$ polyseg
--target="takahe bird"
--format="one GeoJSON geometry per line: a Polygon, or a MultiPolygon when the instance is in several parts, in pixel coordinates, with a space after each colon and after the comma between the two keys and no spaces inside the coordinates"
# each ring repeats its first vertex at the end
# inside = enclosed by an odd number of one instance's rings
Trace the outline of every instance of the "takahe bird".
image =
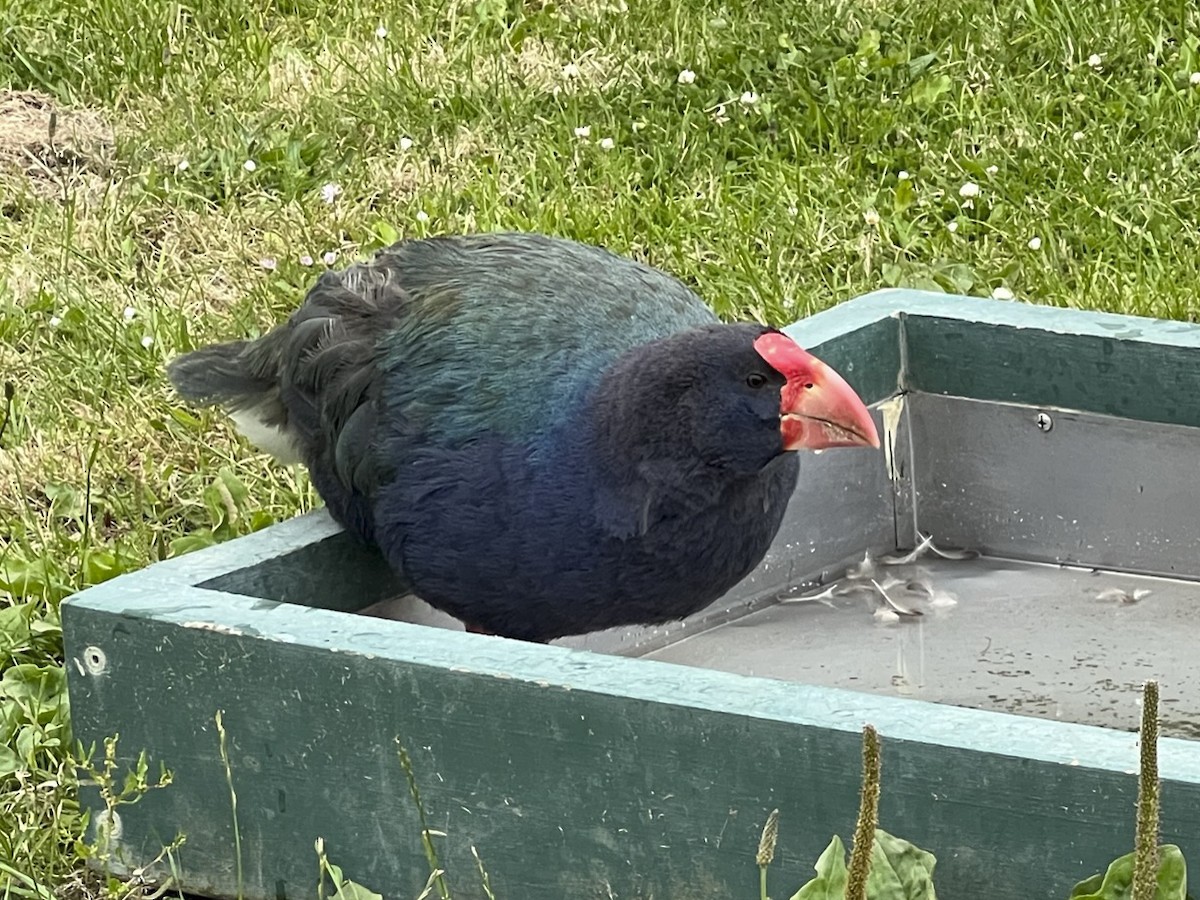
{"type": "Polygon", "coordinates": [[[260,338],[208,346],[173,359],[167,371],[178,392],[192,403],[221,403],[247,438],[282,461],[304,461],[331,515],[349,531],[376,545],[421,599],[461,620],[469,630],[534,641],[622,626],[679,620],[713,602],[753,570],[768,550],[798,478],[797,450],[880,445],[866,406],[840,376],[780,332],[757,324],[722,324],[693,291],[660,270],[569,240],[515,232],[405,240],[343,270],[323,272],[291,319],[260,338]]]}

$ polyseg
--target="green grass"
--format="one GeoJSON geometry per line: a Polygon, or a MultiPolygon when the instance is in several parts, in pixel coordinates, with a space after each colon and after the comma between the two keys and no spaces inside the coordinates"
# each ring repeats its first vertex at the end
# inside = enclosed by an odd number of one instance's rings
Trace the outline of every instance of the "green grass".
{"type": "Polygon", "coordinates": [[[202,341],[262,331],[292,309],[331,251],[340,263],[400,236],[501,228],[542,230],[602,244],[667,268],[697,286],[721,313],[786,322],[883,285],[915,285],[984,296],[1005,288],[1022,300],[1193,319],[1200,264],[1200,85],[1200,15],[1187,0],[1098,3],[1058,0],[733,2],[612,0],[421,2],[195,0],[10,0],[0,7],[0,86],[49,94],[61,108],[53,150],[42,127],[18,142],[0,115],[0,378],[13,386],[12,410],[0,439],[0,878],[0,898],[46,895],[75,869],[81,821],[74,804],[57,604],[69,592],[148,562],[286,518],[318,502],[302,473],[273,466],[238,440],[220,417],[177,406],[162,377],[165,359],[202,341]],[[98,152],[70,123],[113,143],[98,152]],[[323,185],[342,188],[325,203],[323,185]]]}

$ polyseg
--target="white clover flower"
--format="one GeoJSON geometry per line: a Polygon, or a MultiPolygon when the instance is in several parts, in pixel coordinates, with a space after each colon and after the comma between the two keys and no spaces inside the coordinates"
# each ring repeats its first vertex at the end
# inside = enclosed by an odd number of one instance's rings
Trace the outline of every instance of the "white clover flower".
{"type": "Polygon", "coordinates": [[[998,170],[998,166],[994,165],[990,165],[986,168],[986,172],[989,176],[997,174],[998,170]]]}
{"type": "Polygon", "coordinates": [[[312,256],[308,254],[303,254],[299,257],[298,261],[301,266],[309,267],[314,264],[314,260],[312,256]]]}
{"type": "Polygon", "coordinates": [[[966,182],[960,187],[959,192],[960,197],[967,199],[971,199],[979,196],[980,192],[980,186],[973,182],[966,182]]]}
{"type": "Polygon", "coordinates": [[[275,258],[267,257],[259,259],[259,266],[263,269],[269,271],[274,271],[277,267],[277,262],[275,258]]]}
{"type": "Polygon", "coordinates": [[[388,35],[388,29],[384,26],[380,24],[374,32],[377,39],[381,40],[385,39],[388,35]]]}
{"type": "Polygon", "coordinates": [[[337,255],[336,251],[331,250],[324,253],[322,259],[327,266],[331,266],[337,261],[337,255]]]}
{"type": "Polygon", "coordinates": [[[609,137],[605,137],[600,141],[599,146],[604,150],[612,150],[615,146],[615,142],[613,138],[609,137]]]}
{"type": "Polygon", "coordinates": [[[150,335],[146,335],[141,338],[140,344],[144,349],[148,349],[152,347],[154,342],[154,338],[150,335]]]}
{"type": "Polygon", "coordinates": [[[51,328],[56,328],[61,325],[62,319],[58,315],[54,315],[49,319],[48,323],[51,328]]]}
{"type": "Polygon", "coordinates": [[[327,204],[333,204],[336,199],[342,192],[341,186],[335,183],[327,183],[321,189],[321,198],[327,204]]]}
{"type": "Polygon", "coordinates": [[[579,78],[581,71],[578,65],[574,63],[569,63],[561,68],[563,76],[569,79],[579,78]]]}
{"type": "Polygon", "coordinates": [[[591,127],[586,125],[584,126],[578,126],[574,128],[574,135],[578,138],[585,139],[589,137],[591,133],[591,127]]]}
{"type": "Polygon", "coordinates": [[[1088,65],[1094,69],[1098,69],[1102,67],[1103,63],[1103,59],[1101,55],[1096,53],[1090,55],[1087,61],[1088,65]]]}
{"type": "Polygon", "coordinates": [[[993,299],[1006,301],[1014,299],[1014,293],[1007,287],[1002,285],[997,287],[993,290],[991,295],[993,299]]]}
{"type": "Polygon", "coordinates": [[[694,84],[696,77],[696,73],[692,70],[685,68],[679,72],[677,79],[677,83],[681,85],[689,85],[694,84]]]}
{"type": "Polygon", "coordinates": [[[753,91],[745,91],[740,98],[741,105],[750,106],[759,102],[759,95],[753,91]]]}
{"type": "Polygon", "coordinates": [[[182,158],[177,162],[176,166],[176,170],[180,172],[186,171],[189,167],[189,162],[186,158],[182,158]]]}
{"type": "Polygon", "coordinates": [[[947,225],[947,230],[953,233],[957,231],[958,227],[958,221],[950,221],[947,225]]]}
{"type": "Polygon", "coordinates": [[[1189,81],[1192,86],[1200,86],[1200,71],[1190,73],[1189,81]]]}
{"type": "Polygon", "coordinates": [[[407,151],[413,147],[414,143],[412,139],[406,136],[399,139],[399,149],[402,151],[407,151]]]}
{"type": "Polygon", "coordinates": [[[126,306],[123,311],[123,317],[124,321],[129,322],[135,318],[136,314],[136,310],[130,306],[126,306]]]}
{"type": "Polygon", "coordinates": [[[1077,142],[1084,140],[1085,136],[1084,131],[1075,131],[1072,136],[1072,139],[1077,142]]]}
{"type": "Polygon", "coordinates": [[[1040,237],[1035,235],[1028,240],[1028,247],[1032,250],[1036,251],[1040,249],[1042,245],[1042,241],[1040,237]]]}
{"type": "Polygon", "coordinates": [[[897,175],[898,179],[902,181],[909,180],[911,177],[909,172],[905,170],[900,170],[897,175]]]}
{"type": "Polygon", "coordinates": [[[429,221],[430,217],[428,213],[423,210],[417,212],[415,217],[418,222],[424,223],[429,221]]]}
{"type": "Polygon", "coordinates": [[[243,164],[244,171],[251,173],[255,171],[257,167],[256,163],[251,159],[247,159],[243,164]]]}
{"type": "Polygon", "coordinates": [[[880,217],[877,211],[873,208],[867,210],[864,214],[864,220],[867,225],[871,227],[875,227],[879,225],[880,221],[880,217]]]}

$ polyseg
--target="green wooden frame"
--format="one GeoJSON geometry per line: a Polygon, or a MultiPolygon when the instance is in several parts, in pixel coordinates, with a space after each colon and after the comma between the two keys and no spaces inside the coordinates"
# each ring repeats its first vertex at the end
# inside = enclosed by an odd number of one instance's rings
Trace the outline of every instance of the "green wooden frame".
{"type": "MultiPolygon", "coordinates": [[[[883,827],[937,853],[941,895],[1012,900],[1065,896],[1071,885],[1132,847],[1136,734],[810,686],[549,646],[541,646],[347,614],[388,593],[386,569],[347,541],[321,512],[91,587],[63,603],[63,620],[75,737],[89,745],[117,732],[126,763],[142,749],[175,772],[174,784],[118,811],[115,868],[144,865],[181,831],[188,839],[177,856],[187,891],[233,897],[239,890],[232,809],[213,716],[222,709],[237,805],[242,890],[249,899],[316,896],[316,836],[348,875],[389,897],[417,897],[428,876],[415,805],[395,751],[398,738],[409,752],[438,853],[456,898],[483,898],[470,848],[478,849],[497,897],[524,900],[606,897],[681,900],[752,896],[758,879],[753,854],[768,811],[781,809],[779,852],[772,873],[775,897],[794,892],[833,833],[850,836],[857,804],[860,729],[871,722],[884,738],[883,827]],[[304,571],[304,603],[254,597],[254,584],[304,571]]],[[[850,301],[789,327],[789,333],[840,370],[870,403],[910,390],[1069,408],[1160,423],[1200,426],[1200,326],[894,289],[850,301]]],[[[1200,864],[1200,742],[1162,741],[1163,835],[1200,864]]]]}

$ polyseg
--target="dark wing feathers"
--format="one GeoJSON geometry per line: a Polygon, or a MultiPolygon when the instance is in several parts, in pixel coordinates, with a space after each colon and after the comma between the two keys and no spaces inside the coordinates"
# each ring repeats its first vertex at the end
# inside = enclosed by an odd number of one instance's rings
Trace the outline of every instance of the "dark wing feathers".
{"type": "Polygon", "coordinates": [[[208,346],[175,358],[167,366],[168,375],[180,395],[189,401],[202,404],[223,403],[240,398],[261,396],[273,389],[275,381],[273,374],[267,375],[253,371],[247,366],[243,355],[250,343],[245,341],[233,341],[208,346]]]}
{"type": "Polygon", "coordinates": [[[317,488],[336,515],[354,520],[369,517],[369,495],[389,471],[381,443],[416,436],[450,448],[470,442],[484,432],[529,439],[546,429],[589,388],[613,359],[634,346],[717,319],[695,293],[667,274],[597,248],[534,234],[483,234],[404,241],[340,272],[325,271],[287,322],[255,341],[220,344],[182,355],[167,370],[180,395],[193,402],[222,404],[250,439],[283,459],[292,454],[307,463],[317,488]]]}
{"type": "Polygon", "coordinates": [[[368,493],[378,473],[372,464],[371,451],[380,382],[378,376],[379,338],[392,326],[403,305],[404,295],[389,284],[389,272],[359,265],[340,272],[324,272],[307,295],[306,302],[282,325],[256,341],[217,345],[184,355],[169,363],[168,374],[182,396],[195,402],[222,404],[251,439],[282,459],[299,458],[307,464],[321,493],[368,493]]]}

